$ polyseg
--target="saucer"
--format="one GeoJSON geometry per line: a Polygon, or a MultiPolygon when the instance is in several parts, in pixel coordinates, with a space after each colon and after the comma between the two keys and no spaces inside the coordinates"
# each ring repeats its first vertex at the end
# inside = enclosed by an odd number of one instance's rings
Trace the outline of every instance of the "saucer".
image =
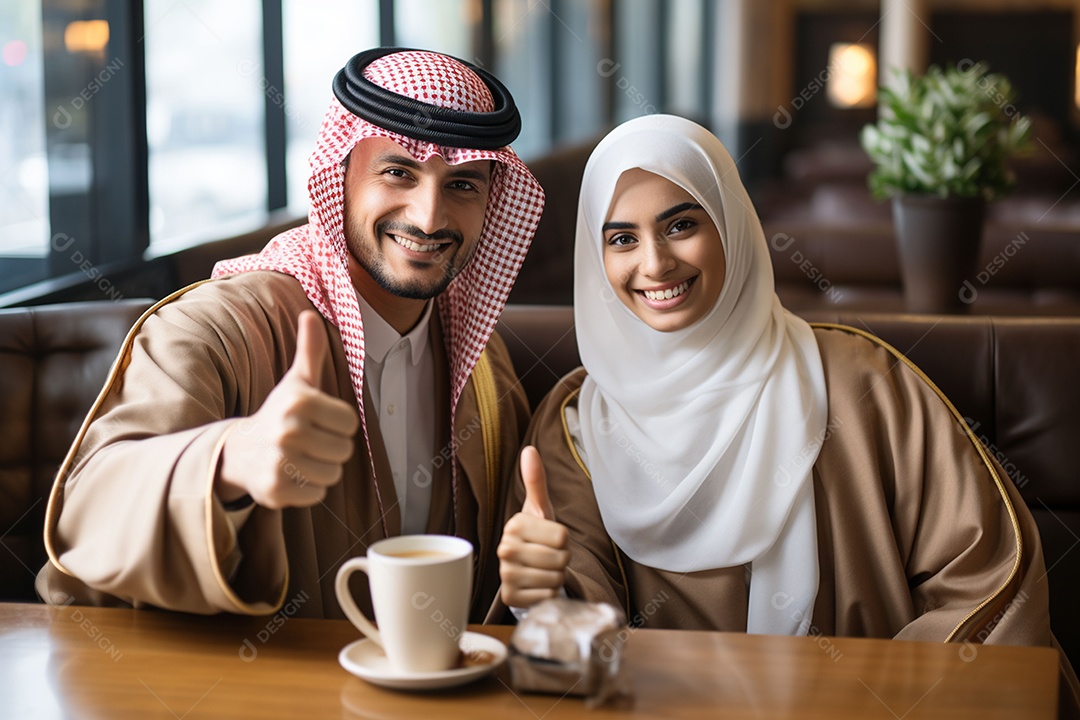
{"type": "Polygon", "coordinates": [[[343,648],[339,654],[339,662],[346,670],[370,683],[389,688],[419,690],[446,688],[467,683],[484,676],[503,663],[507,656],[507,647],[498,639],[479,633],[465,631],[460,644],[463,653],[487,652],[494,658],[490,663],[441,671],[410,673],[398,671],[392,668],[382,648],[366,638],[354,642],[343,648]]]}

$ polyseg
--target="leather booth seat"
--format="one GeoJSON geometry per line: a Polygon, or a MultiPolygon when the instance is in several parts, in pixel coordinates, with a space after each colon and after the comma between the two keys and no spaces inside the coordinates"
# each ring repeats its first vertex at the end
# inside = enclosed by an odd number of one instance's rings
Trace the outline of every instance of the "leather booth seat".
{"type": "MultiPolygon", "coordinates": [[[[904,312],[903,288],[898,251],[891,221],[853,224],[798,220],[774,220],[763,223],[776,279],[776,290],[784,305],[795,312],[809,311],[904,312]]],[[[1003,316],[1080,316],[1080,233],[1076,229],[1025,226],[1008,223],[987,223],[975,269],[958,293],[972,314],[1003,316]]]]}
{"type": "MultiPolygon", "coordinates": [[[[1017,484],[1040,527],[1050,586],[1052,624],[1059,640],[1073,659],[1080,658],[1080,620],[1071,609],[1080,593],[1080,485],[1073,456],[1080,438],[1080,386],[1075,377],[1076,358],[1080,357],[1080,318],[1028,318],[910,316],[817,311],[802,313],[806,319],[842,323],[871,331],[907,355],[937,383],[1017,484]]],[[[128,300],[0,310],[0,546],[0,600],[34,600],[33,576],[45,561],[42,534],[46,498],[56,471],[102,385],[126,332],[151,301],[128,300]]],[[[509,305],[498,325],[527,395],[534,407],[560,378],[579,364],[571,306],[509,305]]]]}
{"type": "Polygon", "coordinates": [[[115,302],[89,302],[0,310],[0,546],[0,599],[31,601],[37,599],[33,589],[34,576],[46,561],[42,535],[47,498],[56,472],[68,450],[86,414],[104,384],[105,378],[129,328],[150,304],[150,300],[123,300],[115,302]]]}

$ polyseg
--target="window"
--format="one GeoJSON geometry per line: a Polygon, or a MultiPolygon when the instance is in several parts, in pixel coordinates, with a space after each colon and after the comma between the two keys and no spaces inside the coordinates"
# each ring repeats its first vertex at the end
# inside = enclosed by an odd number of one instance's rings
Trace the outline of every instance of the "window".
{"type": "Polygon", "coordinates": [[[667,89],[665,101],[667,111],[707,123],[710,92],[709,62],[702,60],[711,56],[711,51],[707,43],[711,21],[709,0],[669,0],[666,26],[667,64],[666,73],[667,89]]]}
{"type": "MultiPolygon", "coordinates": [[[[549,56],[556,71],[554,118],[554,135],[559,141],[568,143],[579,142],[593,138],[604,131],[610,123],[611,108],[608,100],[611,77],[607,75],[603,63],[611,57],[611,26],[608,3],[601,0],[564,0],[551,5],[553,50],[549,56]]],[[[543,62],[543,55],[536,61],[543,62]]]]}
{"type": "Polygon", "coordinates": [[[320,125],[332,97],[331,83],[335,73],[356,53],[378,45],[378,0],[320,0],[318,4],[297,0],[283,0],[283,19],[285,80],[284,106],[287,132],[286,165],[289,209],[305,215],[308,207],[307,181],[310,176],[308,160],[313,150],[320,125]]]}
{"type": "Polygon", "coordinates": [[[476,63],[475,50],[481,12],[481,3],[477,0],[395,0],[395,45],[406,47],[429,49],[455,56],[470,62],[476,63]]]}
{"type": "Polygon", "coordinates": [[[146,37],[147,137],[149,154],[150,242],[154,254],[201,239],[220,237],[257,227],[266,217],[267,177],[264,143],[264,108],[265,76],[262,69],[261,8],[259,0],[231,0],[227,3],[210,0],[145,0],[146,37]]]}
{"type": "Polygon", "coordinates": [[[0,293],[60,275],[74,275],[77,282],[88,280],[100,263],[111,260],[114,252],[125,253],[131,235],[120,228],[108,248],[102,241],[101,224],[116,224],[116,199],[102,196],[99,178],[105,164],[113,161],[116,184],[122,188],[128,180],[127,148],[113,146],[117,135],[130,129],[115,118],[125,95],[123,23],[117,33],[92,1],[76,7],[53,1],[3,4],[0,14],[0,159],[0,293]],[[107,161],[104,148],[114,149],[107,161]]]}
{"type": "Polygon", "coordinates": [[[47,254],[49,241],[48,201],[48,169],[45,140],[45,111],[41,16],[40,2],[4,3],[0,11],[0,67],[0,166],[0,254],[22,257],[42,257],[47,254]]]}
{"type": "Polygon", "coordinates": [[[666,39],[664,32],[663,3],[658,0],[627,0],[616,7],[616,37],[614,57],[606,61],[602,69],[611,76],[614,86],[615,121],[622,122],[638,116],[656,113],[663,105],[665,90],[663,52],[666,39]],[[641,52],[652,44],[656,52],[641,52]]]}
{"type": "Polygon", "coordinates": [[[524,123],[514,149],[525,159],[537,158],[554,147],[594,139],[617,119],[673,107],[688,114],[708,107],[709,67],[699,59],[714,33],[709,0],[342,0],[183,0],[18,0],[0,5],[0,305],[131,295],[163,295],[170,291],[171,254],[190,245],[258,230],[278,208],[302,217],[307,211],[308,160],[332,94],[331,78],[354,53],[383,44],[438,50],[492,69],[514,95],[524,123]]]}
{"type": "Polygon", "coordinates": [[[521,134],[514,145],[516,151],[523,159],[536,156],[549,146],[552,134],[551,107],[551,69],[549,64],[538,60],[547,56],[551,16],[546,7],[532,0],[497,0],[494,10],[494,23],[495,73],[513,95],[523,119],[521,134]]]}

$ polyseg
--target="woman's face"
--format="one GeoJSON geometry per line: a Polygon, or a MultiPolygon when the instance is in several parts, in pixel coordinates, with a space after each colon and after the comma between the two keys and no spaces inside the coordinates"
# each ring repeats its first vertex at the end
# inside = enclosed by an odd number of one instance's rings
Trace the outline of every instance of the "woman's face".
{"type": "Polygon", "coordinates": [[[606,275],[618,298],[638,317],[655,330],[669,332],[686,328],[705,316],[717,302],[725,280],[725,256],[719,231],[709,215],[685,189],[651,172],[636,168],[624,172],[618,182],[602,229],[603,258],[606,275]]]}

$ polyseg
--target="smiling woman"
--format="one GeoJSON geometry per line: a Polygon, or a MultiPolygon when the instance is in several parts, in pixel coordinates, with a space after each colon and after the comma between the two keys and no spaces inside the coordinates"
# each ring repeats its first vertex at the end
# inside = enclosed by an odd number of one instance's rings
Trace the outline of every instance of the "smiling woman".
{"type": "Polygon", "coordinates": [[[655,330],[668,331],[685,328],[704,317],[714,306],[723,286],[726,267],[722,239],[713,218],[686,190],[659,175],[635,168],[625,171],[618,181],[607,220],[604,224],[604,265],[607,278],[619,299],[640,319],[655,330]]]}
{"type": "Polygon", "coordinates": [[[714,135],[690,121],[667,115],[625,122],[598,145],[584,172],[575,253],[575,315],[582,361],[589,375],[582,381],[576,411],[580,438],[607,533],[637,562],[681,573],[755,564],[759,580],[750,586],[747,625],[751,630],[796,632],[791,610],[777,610],[769,598],[782,589],[794,597],[801,613],[811,608],[817,584],[813,508],[808,465],[788,483],[771,482],[779,460],[800,455],[825,428],[827,407],[824,373],[813,332],[806,323],[784,312],[776,298],[764,235],[729,155],[714,135]],[[661,470],[663,481],[643,472],[642,458],[661,470]],[[606,292],[613,292],[619,302],[596,302],[606,292]]]}
{"type": "MultiPolygon", "coordinates": [[[[777,299],[766,237],[730,155],[715,136],[692,121],[656,114],[626,122],[599,142],[584,171],[576,232],[574,319],[582,367],[563,378],[535,411],[521,456],[513,514],[499,544],[503,601],[520,609],[563,591],[570,597],[617,604],[645,627],[737,631],[761,634],[892,637],[909,640],[1053,646],[1038,529],[1007,473],[982,447],[944,396],[907,359],[869,334],[838,325],[813,327],[786,311],[777,299]]],[[[1077,688],[1071,668],[1062,655],[1063,677],[1077,688]]]]}

